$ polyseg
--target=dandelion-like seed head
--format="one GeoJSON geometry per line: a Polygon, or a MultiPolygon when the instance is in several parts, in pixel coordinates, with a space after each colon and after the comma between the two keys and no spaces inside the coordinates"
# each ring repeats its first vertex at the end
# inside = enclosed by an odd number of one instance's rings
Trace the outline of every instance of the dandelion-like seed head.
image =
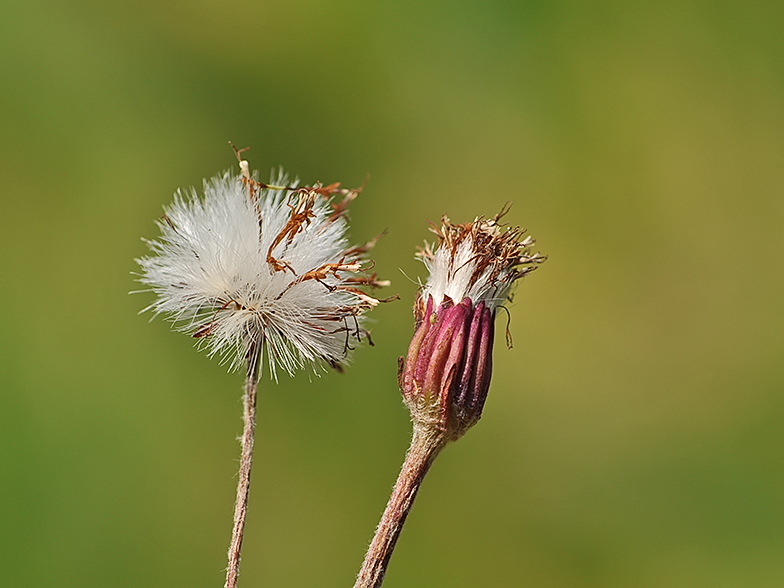
{"type": "Polygon", "coordinates": [[[430,273],[426,284],[420,289],[414,306],[415,331],[406,359],[400,358],[399,385],[415,423],[441,432],[451,440],[459,437],[479,420],[488,392],[492,370],[492,352],[496,311],[509,297],[516,282],[534,269],[547,258],[531,251],[534,238],[524,237],[525,229],[501,224],[500,220],[506,212],[506,208],[493,218],[480,217],[466,224],[452,224],[445,215],[439,228],[434,225],[430,228],[439,238],[434,250],[428,243],[418,253],[430,273]]]}
{"type": "Polygon", "coordinates": [[[268,185],[259,182],[249,174],[247,161],[240,160],[241,175],[228,172],[204,182],[204,195],[178,192],[158,223],[162,236],[147,243],[153,254],[137,260],[142,269],[139,281],[149,286],[158,298],[145,310],[171,317],[178,329],[192,334],[207,346],[210,354],[218,354],[234,368],[257,360],[256,353],[267,353],[270,372],[275,378],[278,365],[290,373],[306,366],[330,366],[338,368],[347,361],[355,342],[371,339],[363,326],[364,313],[380,302],[363,289],[389,285],[371,273],[373,263],[364,259],[366,251],[374,245],[375,239],[362,246],[348,246],[346,208],[361,190],[341,190],[340,185],[297,187],[281,170],[268,185]]]}

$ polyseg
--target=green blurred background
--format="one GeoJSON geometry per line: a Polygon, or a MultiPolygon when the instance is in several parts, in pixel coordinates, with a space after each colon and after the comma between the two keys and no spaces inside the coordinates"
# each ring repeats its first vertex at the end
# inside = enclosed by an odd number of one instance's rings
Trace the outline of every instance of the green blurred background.
{"type": "Polygon", "coordinates": [[[507,220],[527,226],[550,260],[520,286],[511,312],[515,348],[507,351],[499,334],[491,395],[481,424],[440,457],[427,479],[395,553],[385,586],[738,587],[784,585],[784,273],[784,4],[777,2],[432,2],[197,2],[178,0],[128,2],[7,0],[0,4],[0,144],[2,275],[0,282],[0,585],[36,587],[222,587],[236,481],[242,378],[194,350],[192,340],[137,312],[152,300],[149,294],[132,295],[135,264],[173,192],[237,164],[226,141],[253,147],[247,158],[264,177],[279,164],[308,182],[370,183],[353,206],[352,241],[359,242],[389,228],[374,254],[379,272],[403,299],[373,311],[375,348],[360,348],[348,373],[265,381],[261,393],[257,450],[240,586],[351,586],[408,444],[410,425],[395,384],[396,362],[412,333],[411,303],[423,269],[412,254],[428,235],[426,222],[447,213],[458,222],[496,213],[507,199],[515,203],[507,220]]]}

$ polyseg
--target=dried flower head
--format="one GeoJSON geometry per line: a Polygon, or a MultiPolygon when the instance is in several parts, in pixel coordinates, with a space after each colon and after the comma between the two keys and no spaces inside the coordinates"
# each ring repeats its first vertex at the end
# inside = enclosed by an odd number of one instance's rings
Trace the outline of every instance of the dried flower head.
{"type": "Polygon", "coordinates": [[[492,352],[496,311],[509,297],[514,284],[547,258],[530,250],[535,241],[530,237],[522,238],[526,229],[504,226],[499,222],[507,208],[491,219],[479,218],[467,224],[453,224],[444,216],[441,226],[430,228],[439,237],[435,252],[428,243],[418,254],[430,272],[427,282],[418,294],[414,307],[415,331],[406,359],[400,358],[399,385],[416,424],[437,428],[450,439],[457,439],[480,418],[489,387],[492,369],[492,352]]]}
{"type": "Polygon", "coordinates": [[[179,328],[206,343],[211,354],[219,354],[235,368],[256,358],[247,357],[250,349],[267,352],[271,374],[275,377],[277,365],[291,373],[299,367],[325,365],[339,368],[347,359],[353,341],[371,340],[363,326],[363,313],[378,304],[378,300],[359,288],[389,285],[370,272],[373,263],[362,259],[376,239],[361,246],[349,246],[346,239],[346,207],[362,190],[342,190],[339,184],[298,188],[296,180],[291,186],[281,170],[270,186],[255,180],[237,151],[241,172],[239,176],[228,172],[205,182],[203,199],[192,190],[188,195],[178,191],[159,223],[162,236],[148,243],[153,255],[137,260],[143,269],[139,281],[148,285],[158,297],[146,310],[169,315],[179,328]]]}

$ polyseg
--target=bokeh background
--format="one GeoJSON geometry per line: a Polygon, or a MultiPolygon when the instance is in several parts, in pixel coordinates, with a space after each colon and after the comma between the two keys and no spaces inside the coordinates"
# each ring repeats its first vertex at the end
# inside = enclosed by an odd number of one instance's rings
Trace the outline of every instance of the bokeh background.
{"type": "Polygon", "coordinates": [[[0,585],[36,587],[222,587],[236,482],[242,378],[193,349],[192,340],[137,312],[151,301],[150,294],[133,294],[135,264],[173,192],[237,164],[226,141],[253,147],[247,157],[264,178],[278,164],[309,182],[370,183],[352,207],[352,239],[359,243],[388,228],[373,257],[402,300],[373,311],[375,348],[360,348],[348,373],[265,381],[261,389],[257,450],[240,586],[350,586],[403,458],[411,428],[395,382],[396,363],[412,333],[411,302],[424,269],[412,256],[443,212],[460,223],[514,202],[508,221],[527,226],[550,260],[522,283],[511,309],[515,347],[506,351],[499,331],[493,384],[482,423],[439,458],[425,483],[391,563],[385,586],[678,587],[784,586],[784,35],[784,4],[777,2],[687,2],[320,1],[256,2],[4,0],[0,5],[0,240],[2,244],[0,295],[0,585]]]}

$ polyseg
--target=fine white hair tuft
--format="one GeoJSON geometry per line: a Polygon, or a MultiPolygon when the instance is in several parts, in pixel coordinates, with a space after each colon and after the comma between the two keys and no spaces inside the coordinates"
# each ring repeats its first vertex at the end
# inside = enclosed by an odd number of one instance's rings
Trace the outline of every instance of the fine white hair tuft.
{"type": "Polygon", "coordinates": [[[327,365],[338,368],[347,361],[354,342],[369,338],[363,327],[363,314],[379,301],[358,288],[388,285],[367,272],[373,265],[362,258],[375,241],[351,248],[347,242],[346,206],[360,191],[339,189],[339,185],[298,188],[281,170],[267,186],[249,177],[246,161],[240,177],[229,172],[205,182],[203,198],[194,191],[178,192],[158,223],[162,236],[147,242],[153,254],[137,260],[142,269],[139,280],[158,296],[145,310],[169,316],[179,330],[188,332],[235,368],[261,358],[248,356],[256,349],[266,354],[271,374],[275,378],[278,365],[289,373],[307,366],[317,368],[327,365]],[[332,202],[335,195],[343,195],[342,201],[332,202]]]}

